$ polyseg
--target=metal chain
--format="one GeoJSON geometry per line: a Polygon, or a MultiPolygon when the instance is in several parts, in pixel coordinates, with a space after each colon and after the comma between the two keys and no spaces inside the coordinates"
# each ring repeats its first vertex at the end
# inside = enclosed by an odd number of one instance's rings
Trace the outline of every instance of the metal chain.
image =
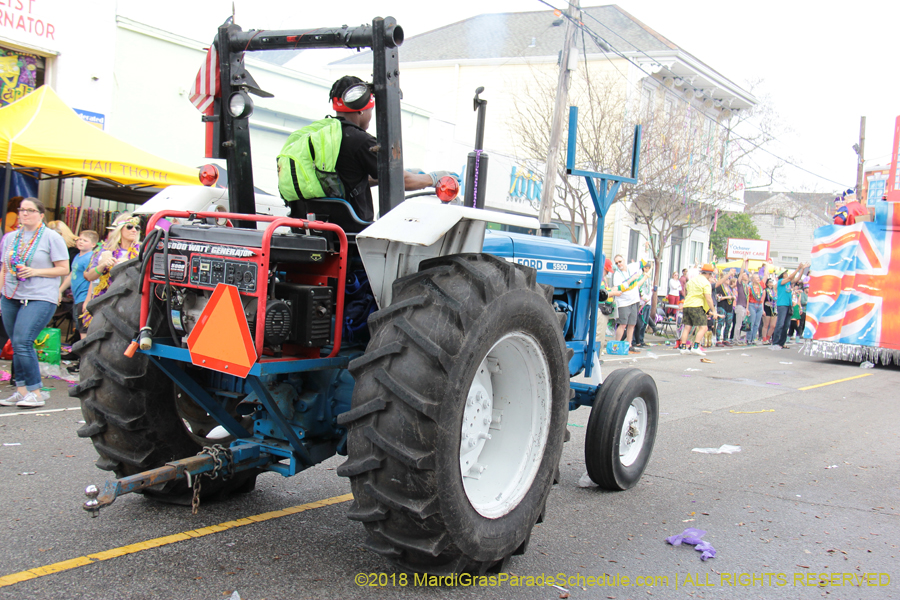
{"type": "Polygon", "coordinates": [[[192,508],[192,515],[198,514],[200,502],[201,478],[198,474],[198,476],[194,477],[193,483],[192,508]]]}
{"type": "Polygon", "coordinates": [[[225,481],[231,478],[234,473],[234,465],[233,454],[230,448],[227,448],[220,444],[213,444],[215,445],[203,447],[197,456],[206,454],[210,456],[213,462],[213,469],[208,473],[199,474],[193,478],[192,515],[196,515],[198,513],[200,501],[201,477],[205,476],[211,479],[216,479],[220,477],[225,481]]]}

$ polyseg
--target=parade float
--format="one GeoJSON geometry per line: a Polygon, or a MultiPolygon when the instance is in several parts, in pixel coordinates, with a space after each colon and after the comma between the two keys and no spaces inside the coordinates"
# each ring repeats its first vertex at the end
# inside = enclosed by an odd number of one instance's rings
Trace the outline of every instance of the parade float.
{"type": "Polygon", "coordinates": [[[900,364],[900,235],[900,186],[898,182],[898,153],[900,149],[900,116],[895,124],[891,169],[884,197],[868,203],[866,216],[850,220],[851,224],[823,226],[814,232],[806,326],[801,352],[808,355],[855,362],[868,361],[875,364],[900,364]]]}

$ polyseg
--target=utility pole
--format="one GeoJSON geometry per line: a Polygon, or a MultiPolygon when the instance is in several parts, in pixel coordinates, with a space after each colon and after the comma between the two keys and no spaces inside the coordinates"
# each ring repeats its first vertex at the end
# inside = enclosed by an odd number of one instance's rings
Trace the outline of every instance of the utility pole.
{"type": "MultiPolygon", "coordinates": [[[[560,142],[562,129],[567,112],[566,106],[570,72],[569,65],[569,58],[575,31],[573,21],[580,10],[580,0],[571,0],[567,12],[565,40],[561,55],[557,88],[545,174],[543,180],[539,220],[542,225],[550,224],[552,217],[552,209],[555,190],[556,171],[558,164],[560,142]]],[[[542,228],[544,235],[549,235],[551,230],[542,228]]]]}
{"type": "Polygon", "coordinates": [[[862,187],[864,172],[864,153],[866,117],[862,115],[860,123],[860,131],[858,147],[858,162],[856,188],[857,200],[863,204],[865,204],[865,198],[861,197],[863,187],[862,187]]]}

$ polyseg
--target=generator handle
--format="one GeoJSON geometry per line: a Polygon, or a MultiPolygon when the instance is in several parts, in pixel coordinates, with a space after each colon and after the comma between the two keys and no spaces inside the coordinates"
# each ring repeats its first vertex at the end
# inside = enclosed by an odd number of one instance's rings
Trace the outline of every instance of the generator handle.
{"type": "MultiPolygon", "coordinates": [[[[329,231],[336,234],[340,242],[338,283],[337,296],[335,300],[335,332],[332,351],[327,358],[335,358],[340,350],[343,324],[344,299],[347,269],[348,245],[346,234],[340,226],[330,223],[278,216],[215,212],[195,212],[171,210],[163,210],[152,215],[147,226],[147,232],[153,231],[159,219],[168,217],[185,219],[192,218],[202,218],[239,220],[268,223],[262,239],[262,261],[268,278],[269,271],[271,238],[277,228],[282,226],[301,229],[309,229],[317,231],[329,231]]],[[[262,333],[265,323],[265,301],[257,302],[258,310],[254,339],[257,343],[257,356],[262,356],[262,333]]],[[[146,276],[142,282],[140,322],[146,328],[149,311],[150,277],[146,276]]]]}

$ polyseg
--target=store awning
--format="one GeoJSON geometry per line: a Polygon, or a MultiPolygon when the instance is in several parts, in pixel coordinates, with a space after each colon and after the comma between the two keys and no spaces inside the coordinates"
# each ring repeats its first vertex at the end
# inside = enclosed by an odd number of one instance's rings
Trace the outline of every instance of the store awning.
{"type": "Polygon", "coordinates": [[[11,165],[18,171],[31,172],[39,176],[86,177],[123,185],[164,187],[170,185],[199,185],[198,169],[187,167],[146,152],[120,140],[84,121],[45,84],[25,97],[0,109],[0,162],[11,165]]]}

